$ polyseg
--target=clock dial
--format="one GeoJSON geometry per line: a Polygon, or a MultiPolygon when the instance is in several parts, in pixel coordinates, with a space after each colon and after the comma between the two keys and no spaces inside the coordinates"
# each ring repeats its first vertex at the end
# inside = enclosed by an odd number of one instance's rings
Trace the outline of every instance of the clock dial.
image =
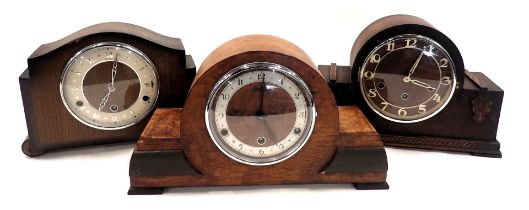
{"type": "Polygon", "coordinates": [[[206,122],[210,135],[217,146],[227,155],[235,160],[246,164],[257,165],[268,165],[282,161],[295,154],[305,143],[309,137],[314,125],[315,111],[310,91],[303,81],[292,71],[281,65],[269,63],[249,63],[236,68],[227,73],[216,85],[208,101],[206,111],[206,122]]]}
{"type": "Polygon", "coordinates": [[[421,35],[408,34],[396,36],[382,42],[373,49],[364,60],[359,76],[362,95],[371,109],[381,116],[392,121],[404,123],[419,122],[433,116],[446,106],[454,92],[456,83],[454,64],[448,53],[440,44],[429,38],[421,35]]]}
{"type": "Polygon", "coordinates": [[[158,83],[157,72],[151,61],[139,50],[129,45],[121,43],[98,43],[84,48],[71,58],[64,70],[61,80],[61,96],[66,107],[75,118],[86,125],[99,129],[105,129],[109,130],[126,128],[138,122],[148,115],[155,103],[158,96],[158,83]]]}

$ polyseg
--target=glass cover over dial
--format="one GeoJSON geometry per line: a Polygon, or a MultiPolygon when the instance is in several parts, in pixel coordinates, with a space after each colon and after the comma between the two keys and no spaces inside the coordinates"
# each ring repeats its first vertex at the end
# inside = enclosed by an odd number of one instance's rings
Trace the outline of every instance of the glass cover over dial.
{"type": "Polygon", "coordinates": [[[222,152],[231,158],[239,162],[252,165],[269,165],[285,160],[295,154],[308,141],[314,125],[316,113],[311,93],[306,85],[296,73],[286,67],[272,63],[259,63],[247,63],[230,71],[217,82],[211,94],[207,103],[205,120],[209,133],[214,142],[222,152]]]}
{"type": "Polygon", "coordinates": [[[418,122],[432,117],[445,107],[453,94],[456,85],[455,70],[453,62],[450,56],[442,46],[430,38],[420,35],[408,34],[393,37],[378,44],[366,57],[359,73],[361,92],[368,105],[378,114],[382,117],[395,122],[406,123],[418,122]]]}
{"type": "Polygon", "coordinates": [[[135,124],[147,116],[154,106],[157,99],[159,86],[157,72],[154,66],[147,56],[137,49],[127,44],[111,42],[92,44],[81,50],[73,56],[67,64],[63,72],[60,83],[60,90],[63,102],[70,113],[79,121],[94,128],[106,130],[112,130],[125,128],[135,124]]]}

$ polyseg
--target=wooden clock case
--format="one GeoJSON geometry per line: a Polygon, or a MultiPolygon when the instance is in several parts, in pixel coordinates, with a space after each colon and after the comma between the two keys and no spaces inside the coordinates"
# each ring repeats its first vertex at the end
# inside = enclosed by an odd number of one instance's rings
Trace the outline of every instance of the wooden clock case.
{"type": "Polygon", "coordinates": [[[62,72],[69,59],[77,52],[85,47],[98,42],[118,42],[130,44],[144,53],[149,57],[158,71],[160,86],[156,107],[181,107],[184,103],[187,92],[195,75],[195,66],[191,56],[185,54],[184,47],[180,39],[163,36],[147,29],[134,25],[123,23],[102,23],[85,28],[55,42],[40,46],[28,59],[28,68],[20,75],[19,80],[28,132],[28,136],[22,145],[22,151],[29,156],[37,156],[51,150],[81,146],[137,140],[153,112],[140,122],[130,127],[119,130],[101,130],[89,127],[75,119],[66,109],[61,99],[59,84],[62,72]]]}
{"type": "Polygon", "coordinates": [[[377,20],[362,31],[352,47],[351,54],[350,66],[320,65],[319,69],[327,80],[335,95],[338,105],[358,105],[362,111],[380,134],[385,146],[391,146],[464,152],[470,153],[474,155],[492,157],[501,157],[500,144],[496,138],[503,97],[503,90],[482,73],[465,71],[463,60],[457,48],[450,39],[437,30],[430,24],[424,20],[417,17],[406,15],[394,15],[377,20]],[[399,123],[390,121],[383,118],[370,109],[362,97],[358,78],[363,59],[377,44],[397,34],[420,34],[432,38],[442,45],[450,54],[455,63],[457,83],[455,93],[446,107],[436,115],[426,120],[415,123],[399,123]]]}
{"type": "Polygon", "coordinates": [[[310,59],[301,49],[289,42],[276,37],[263,35],[251,35],[234,39],[220,46],[207,57],[199,70],[191,88],[183,108],[164,109],[158,108],[138,141],[131,158],[129,175],[131,185],[128,194],[154,194],[163,193],[165,187],[261,185],[323,183],[353,183],[359,189],[386,189],[387,163],[386,154],[379,136],[356,106],[337,106],[331,90],[310,59]],[[304,80],[313,94],[317,115],[314,129],[310,138],[301,150],[289,159],[272,165],[262,166],[247,165],[233,160],[222,153],[215,145],[208,133],[204,119],[204,113],[208,97],[216,82],[228,71],[243,64],[252,62],[270,62],[282,65],[292,70],[304,80]]]}

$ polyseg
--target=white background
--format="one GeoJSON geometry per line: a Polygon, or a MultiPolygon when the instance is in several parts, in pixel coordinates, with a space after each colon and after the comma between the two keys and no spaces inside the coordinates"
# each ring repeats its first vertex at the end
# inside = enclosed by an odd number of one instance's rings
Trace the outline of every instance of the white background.
{"type": "Polygon", "coordinates": [[[528,107],[526,79],[528,75],[527,52],[529,48],[527,15],[529,6],[504,0],[497,3],[477,1],[366,1],[359,2],[323,1],[314,3],[306,1],[219,1],[205,2],[193,0],[188,3],[150,0],[146,1],[96,1],[63,2],[39,1],[29,2],[19,0],[0,2],[0,55],[2,80],[1,127],[3,136],[0,149],[0,209],[92,209],[99,208],[140,209],[164,207],[184,209],[228,209],[359,209],[365,207],[392,209],[528,209],[528,159],[524,153],[528,145],[526,120],[528,107]],[[211,51],[224,42],[241,35],[261,33],[279,36],[296,44],[312,57],[316,64],[336,63],[348,66],[350,49],[359,32],[370,23],[381,17],[398,13],[410,14],[424,18],[451,38],[461,51],[468,70],[483,72],[504,89],[505,94],[497,138],[501,141],[504,158],[500,159],[477,157],[464,154],[387,148],[389,165],[388,178],[390,191],[358,191],[349,185],[308,185],[253,187],[219,187],[171,189],[163,195],[151,196],[126,196],[129,185],[128,166],[133,144],[102,146],[51,153],[37,158],[28,158],[19,150],[26,133],[26,128],[17,76],[27,67],[26,59],[39,45],[57,40],[89,25],[111,21],[128,22],[142,26],[164,35],[182,38],[188,54],[192,54],[198,67],[211,51]]]}

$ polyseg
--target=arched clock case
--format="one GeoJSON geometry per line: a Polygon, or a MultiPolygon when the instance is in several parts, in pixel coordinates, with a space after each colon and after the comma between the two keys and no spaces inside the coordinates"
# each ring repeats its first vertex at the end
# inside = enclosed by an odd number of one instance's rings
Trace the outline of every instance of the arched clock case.
{"type": "Polygon", "coordinates": [[[387,189],[386,177],[387,171],[386,154],[379,136],[356,106],[337,106],[333,95],[326,82],[310,59],[301,49],[289,42],[276,37],[264,35],[251,35],[237,38],[220,46],[207,57],[198,71],[183,108],[164,109],[158,108],[137,143],[130,162],[130,194],[149,194],[162,193],[165,187],[261,185],[324,183],[352,183],[359,189],[387,189]]]}
{"type": "Polygon", "coordinates": [[[362,31],[353,45],[350,56],[350,66],[322,65],[319,68],[328,81],[337,99],[339,105],[357,104],[369,120],[380,134],[385,145],[392,146],[467,152],[480,156],[501,157],[500,146],[496,136],[504,91],[483,74],[478,72],[470,72],[465,69],[461,55],[455,44],[445,35],[423,19],[407,15],[394,15],[379,19],[362,31]]]}
{"type": "Polygon", "coordinates": [[[22,151],[29,156],[37,156],[51,150],[81,146],[137,140],[156,107],[182,107],[187,93],[195,74],[195,67],[191,56],[186,55],[181,39],[167,37],[138,26],[124,23],[102,23],[85,28],[57,41],[40,46],[28,59],[28,67],[19,78],[28,132],[28,136],[22,145],[22,151]]]}

